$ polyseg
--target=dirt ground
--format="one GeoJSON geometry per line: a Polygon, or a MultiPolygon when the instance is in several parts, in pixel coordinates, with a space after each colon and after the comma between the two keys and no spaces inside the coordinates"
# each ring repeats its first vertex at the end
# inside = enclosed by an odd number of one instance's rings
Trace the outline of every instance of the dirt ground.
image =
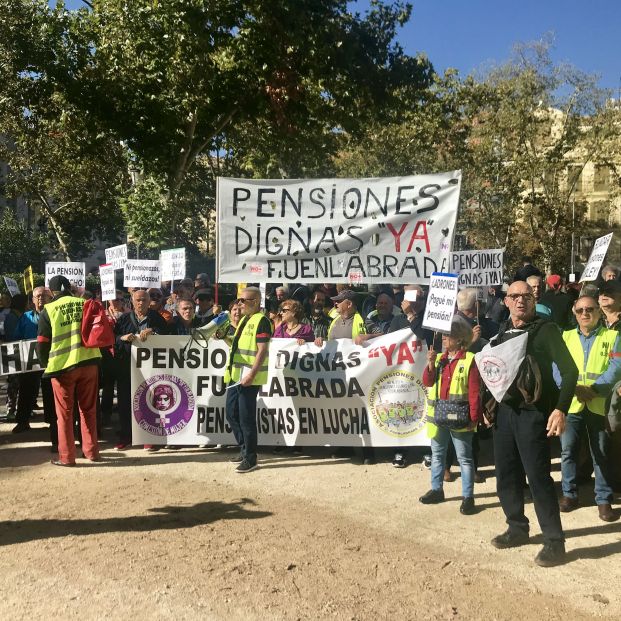
{"type": "MultiPolygon", "coordinates": [[[[607,524],[598,520],[596,507],[588,505],[564,517],[569,562],[560,568],[542,569],[532,562],[542,542],[531,503],[527,513],[533,524],[531,545],[499,552],[488,541],[506,528],[496,495],[492,465],[483,468],[488,480],[476,487],[477,516],[459,515],[460,479],[446,485],[447,503],[424,507],[416,499],[429,488],[429,472],[416,463],[401,471],[391,467],[390,458],[373,466],[362,466],[349,459],[330,459],[330,449],[315,449],[302,456],[274,455],[267,449],[260,456],[261,468],[241,476],[228,461],[234,450],[192,448],[148,454],[138,447],[118,454],[110,443],[102,444],[104,464],[93,464],[82,459],[75,469],[52,467],[44,424],[37,418],[32,432],[12,436],[10,424],[0,424],[0,618],[5,619],[265,619],[583,619],[597,617],[621,618],[621,522],[607,524]]],[[[584,491],[585,506],[592,496],[588,487],[584,491]]]]}

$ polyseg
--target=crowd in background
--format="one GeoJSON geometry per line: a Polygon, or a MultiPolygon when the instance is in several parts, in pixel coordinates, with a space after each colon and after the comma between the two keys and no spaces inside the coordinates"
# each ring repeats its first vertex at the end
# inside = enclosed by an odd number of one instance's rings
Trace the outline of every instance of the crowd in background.
{"type": "MultiPolygon", "coordinates": [[[[613,490],[621,491],[621,432],[613,430],[604,414],[617,407],[621,389],[621,356],[617,335],[621,325],[621,284],[617,267],[605,266],[598,281],[582,285],[553,274],[546,277],[526,257],[510,283],[485,289],[460,289],[451,334],[440,336],[422,326],[428,288],[412,284],[357,287],[341,284],[268,286],[258,306],[268,320],[263,337],[296,339],[300,346],[311,341],[320,347],[328,340],[349,339],[362,345],[379,336],[409,327],[417,338],[425,341],[430,351],[423,381],[429,392],[429,421],[440,414],[442,403],[460,396],[468,412],[467,424],[456,433],[445,431],[439,423],[432,435],[432,457],[427,464],[432,473],[432,489],[420,499],[425,505],[443,501],[442,483],[452,480],[455,459],[461,467],[463,499],[461,513],[474,514],[474,484],[485,479],[478,469],[480,441],[489,437],[490,420],[484,418],[484,389],[472,357],[488,343],[497,344],[522,325],[545,326],[546,337],[532,342],[545,342],[541,354],[545,360],[546,347],[554,349],[539,379],[549,403],[544,407],[541,393],[532,401],[544,414],[555,413],[553,391],[565,392],[564,421],[553,435],[561,436],[564,480],[560,511],[572,511],[577,505],[577,484],[595,472],[597,502],[602,520],[610,521],[619,517],[609,512],[613,490]],[[591,351],[603,346],[604,367],[594,370],[591,351]],[[567,377],[579,369],[571,385],[567,377]]],[[[98,380],[97,429],[116,427],[116,450],[131,448],[131,343],[154,334],[191,335],[195,329],[208,325],[223,309],[229,312],[228,336],[233,338],[245,312],[243,306],[260,299],[259,289],[247,288],[251,296],[240,297],[236,289],[219,286],[217,293],[207,274],[163,284],[161,288],[117,290],[115,298],[105,304],[106,315],[115,333],[115,345],[102,349],[98,380]]],[[[13,433],[27,433],[41,392],[45,420],[49,425],[52,451],[58,451],[58,431],[50,381],[41,371],[7,376],[6,418],[15,421],[13,433]]],[[[4,296],[0,300],[2,339],[7,342],[37,338],[40,317],[46,305],[52,301],[52,291],[39,286],[29,295],[4,296]]],[[[517,463],[510,464],[512,482],[507,488],[536,480],[538,475],[517,463]]],[[[509,547],[522,541],[524,530],[510,528],[494,546],[509,547]]],[[[401,448],[391,452],[393,466],[403,469],[409,461],[408,451],[401,448]]],[[[363,447],[361,460],[369,465],[376,460],[376,450],[363,447]]],[[[72,293],[83,298],[99,297],[99,290],[72,293]]],[[[515,503],[519,514],[519,502],[505,490],[505,504],[515,503]]],[[[511,434],[503,451],[520,444],[511,434]]],[[[80,441],[80,428],[76,405],[75,434],[80,441]]],[[[147,451],[159,451],[161,446],[144,445],[147,451]]],[[[523,397],[511,416],[525,406],[523,397]]]]}

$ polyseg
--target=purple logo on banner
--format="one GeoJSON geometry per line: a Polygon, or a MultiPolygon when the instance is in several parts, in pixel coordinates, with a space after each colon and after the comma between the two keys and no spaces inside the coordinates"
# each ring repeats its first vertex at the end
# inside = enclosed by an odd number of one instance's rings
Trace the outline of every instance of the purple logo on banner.
{"type": "Polygon", "coordinates": [[[194,411],[194,397],[189,387],[184,381],[173,375],[163,374],[151,377],[140,385],[133,398],[133,412],[137,423],[142,429],[155,436],[169,436],[181,431],[190,421],[194,411]]]}

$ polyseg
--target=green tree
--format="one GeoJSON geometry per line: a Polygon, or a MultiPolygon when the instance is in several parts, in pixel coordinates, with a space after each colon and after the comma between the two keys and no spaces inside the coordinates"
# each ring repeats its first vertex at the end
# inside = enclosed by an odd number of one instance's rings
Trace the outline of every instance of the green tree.
{"type": "Polygon", "coordinates": [[[572,229],[581,230],[585,226],[586,204],[575,188],[579,174],[589,163],[605,165],[618,177],[619,114],[617,109],[609,105],[610,93],[597,87],[596,78],[565,65],[555,65],[549,57],[550,43],[544,41],[518,47],[513,61],[490,72],[480,85],[485,95],[482,106],[473,121],[475,126],[471,143],[475,167],[469,171],[480,194],[475,193],[467,216],[470,233],[477,242],[485,244],[492,233],[500,242],[504,237],[511,259],[522,253],[535,255],[545,271],[565,271],[569,267],[572,229]]]}
{"type": "Polygon", "coordinates": [[[0,237],[3,241],[0,245],[0,268],[3,274],[16,273],[21,273],[28,265],[32,265],[35,271],[40,268],[41,257],[44,246],[47,240],[39,231],[30,231],[23,222],[18,220],[10,208],[5,207],[0,214],[0,237]]]}
{"type": "MultiPolygon", "coordinates": [[[[48,8],[43,0],[17,0],[7,13],[33,13],[35,21],[47,29],[44,45],[33,40],[41,34],[35,27],[22,36],[7,28],[7,45],[29,60],[31,82],[56,85],[69,104],[82,112],[89,125],[104,128],[124,140],[146,177],[157,183],[168,203],[166,220],[174,244],[190,235],[198,205],[188,197],[205,182],[200,172],[192,179],[192,171],[203,156],[216,154],[221,145],[242,162],[235,167],[246,174],[289,174],[320,169],[334,151],[336,131],[357,132],[368,119],[375,118],[401,103],[394,95],[401,84],[425,86],[430,77],[430,65],[425,60],[408,57],[394,40],[397,28],[409,18],[410,6],[397,2],[373,1],[365,16],[350,12],[346,0],[250,0],[166,0],[92,0],[91,9],[65,11],[61,1],[55,11],[48,8]],[[28,54],[32,47],[42,53],[28,54]],[[296,156],[301,145],[303,157],[296,156]]],[[[140,195],[129,199],[136,207],[140,202],[140,195]]]]}
{"type": "MultiPolygon", "coordinates": [[[[0,102],[0,159],[10,164],[4,190],[8,196],[23,197],[38,209],[53,233],[53,244],[67,259],[87,253],[94,239],[115,239],[124,229],[117,198],[128,184],[126,151],[114,134],[69,101],[69,95],[57,76],[64,76],[72,65],[81,62],[68,53],[63,55],[63,48],[74,49],[70,38],[80,38],[73,28],[73,19],[62,8],[50,9],[45,2],[36,0],[23,1],[0,5],[0,80],[3,86],[0,102]]],[[[82,35],[81,40],[86,44],[87,39],[82,35]]]]}

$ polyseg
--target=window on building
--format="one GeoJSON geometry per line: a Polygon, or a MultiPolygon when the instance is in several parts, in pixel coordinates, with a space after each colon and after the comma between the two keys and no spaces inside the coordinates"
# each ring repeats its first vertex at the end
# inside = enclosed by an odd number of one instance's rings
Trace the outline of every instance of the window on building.
{"type": "Polygon", "coordinates": [[[589,211],[590,219],[594,221],[608,221],[610,214],[610,204],[606,201],[596,201],[591,203],[589,211]]]}
{"type": "Polygon", "coordinates": [[[606,166],[600,165],[596,165],[594,172],[594,191],[608,191],[610,187],[610,169],[606,166]]]}

